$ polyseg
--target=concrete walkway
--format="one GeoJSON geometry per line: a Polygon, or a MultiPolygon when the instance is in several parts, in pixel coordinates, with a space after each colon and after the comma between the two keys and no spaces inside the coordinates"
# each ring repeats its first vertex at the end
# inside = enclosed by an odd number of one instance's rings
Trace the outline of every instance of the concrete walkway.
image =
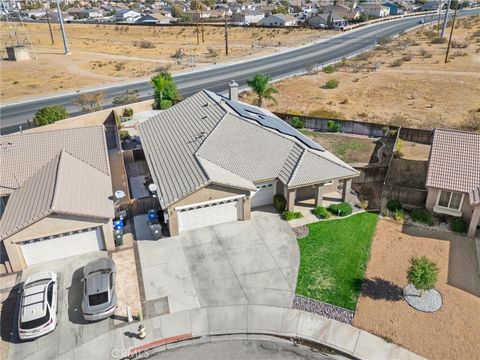
{"type": "Polygon", "coordinates": [[[64,354],[58,358],[67,360],[86,359],[93,360],[98,359],[121,358],[142,352],[155,347],[167,350],[197,341],[202,342],[206,341],[205,337],[235,334],[234,338],[252,334],[267,334],[309,341],[330,347],[347,355],[360,359],[376,360],[391,359],[424,359],[419,356],[369,333],[351,326],[314,314],[292,309],[280,307],[256,305],[234,305],[203,308],[168,314],[146,320],[142,322],[146,329],[146,338],[140,341],[135,335],[138,329],[139,322],[100,336],[64,354]]]}

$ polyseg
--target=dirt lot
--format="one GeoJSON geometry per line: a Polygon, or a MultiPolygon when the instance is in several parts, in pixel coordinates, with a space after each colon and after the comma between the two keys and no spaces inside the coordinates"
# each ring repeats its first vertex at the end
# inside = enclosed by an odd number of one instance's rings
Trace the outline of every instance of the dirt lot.
{"type": "Polygon", "coordinates": [[[378,224],[376,233],[372,245],[370,260],[368,264],[362,294],[359,299],[354,320],[354,325],[390,340],[429,359],[475,359],[480,353],[480,345],[478,327],[480,320],[480,280],[476,259],[476,253],[473,239],[444,232],[438,232],[432,229],[407,226],[381,219],[378,224]],[[436,287],[443,297],[443,306],[438,312],[429,314],[417,311],[410,307],[401,297],[402,288],[406,285],[406,273],[411,256],[426,256],[438,264],[440,269],[439,280],[436,287]]]}
{"type": "MultiPolygon", "coordinates": [[[[52,46],[47,24],[27,24],[27,30],[38,56],[38,60],[14,63],[5,61],[1,63],[1,100],[9,100],[72,89],[76,90],[86,86],[148,77],[159,70],[167,68],[173,72],[188,68],[190,55],[194,56],[197,66],[206,65],[276,51],[285,47],[298,46],[333,34],[328,31],[301,29],[259,29],[235,27],[229,29],[230,56],[224,56],[224,27],[205,26],[204,30],[205,42],[197,46],[195,27],[169,26],[156,27],[146,26],[66,24],[66,29],[72,54],[67,57],[63,56],[63,45],[58,24],[53,26],[55,44],[52,46]],[[176,64],[172,56],[181,49],[184,54],[181,64],[176,64]]],[[[3,22],[0,26],[2,37],[2,48],[9,43],[11,30],[3,22]]],[[[20,39],[25,38],[25,31],[19,29],[20,39]]]]}
{"type": "MultiPolygon", "coordinates": [[[[278,105],[269,104],[269,110],[331,118],[353,119],[422,128],[445,127],[460,127],[467,117],[476,116],[477,125],[480,121],[480,16],[466,18],[456,22],[453,37],[456,47],[450,49],[450,60],[446,65],[444,61],[447,45],[432,43],[435,33],[428,28],[408,33],[394,40],[383,43],[375,50],[343,63],[334,73],[328,74],[322,72],[312,75],[295,77],[277,83],[278,93],[278,105]],[[324,84],[332,78],[340,81],[337,89],[325,89],[324,84]],[[378,71],[368,70],[378,66],[378,71]]],[[[248,94],[243,97],[246,101],[251,101],[252,97],[248,94]]]]}

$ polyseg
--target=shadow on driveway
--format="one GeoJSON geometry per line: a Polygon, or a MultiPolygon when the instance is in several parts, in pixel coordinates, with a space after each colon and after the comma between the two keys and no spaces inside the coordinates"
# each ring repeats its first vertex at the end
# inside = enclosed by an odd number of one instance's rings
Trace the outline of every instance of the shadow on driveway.
{"type": "Polygon", "coordinates": [[[19,304],[20,296],[20,291],[23,286],[23,281],[10,289],[9,293],[5,300],[2,302],[2,306],[0,322],[1,330],[1,337],[3,341],[11,343],[19,343],[24,342],[19,339],[18,334],[18,325],[19,307],[16,305],[19,304]]]}
{"type": "Polygon", "coordinates": [[[86,324],[90,323],[84,319],[82,311],[83,291],[83,272],[84,266],[74,271],[72,278],[71,286],[67,289],[68,291],[68,317],[70,322],[77,324],[86,324]]]}

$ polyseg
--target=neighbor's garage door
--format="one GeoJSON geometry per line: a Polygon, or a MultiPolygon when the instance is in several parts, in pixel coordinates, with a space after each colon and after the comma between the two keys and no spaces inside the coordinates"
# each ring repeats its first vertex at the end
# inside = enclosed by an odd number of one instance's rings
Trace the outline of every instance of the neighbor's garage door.
{"type": "Polygon", "coordinates": [[[257,190],[253,196],[252,197],[252,203],[251,207],[253,208],[266,205],[269,205],[273,203],[273,199],[275,192],[275,184],[274,182],[271,182],[267,183],[257,184],[257,190]]]}
{"type": "Polygon", "coordinates": [[[241,218],[242,210],[243,198],[236,198],[232,199],[225,199],[214,202],[201,204],[193,204],[188,207],[177,208],[179,232],[185,231],[226,222],[239,220],[241,218]]]}
{"type": "Polygon", "coordinates": [[[61,236],[39,239],[23,242],[21,245],[22,252],[27,265],[28,266],[44,262],[50,261],[94,251],[102,250],[104,246],[101,233],[100,228],[96,228],[61,236]]]}

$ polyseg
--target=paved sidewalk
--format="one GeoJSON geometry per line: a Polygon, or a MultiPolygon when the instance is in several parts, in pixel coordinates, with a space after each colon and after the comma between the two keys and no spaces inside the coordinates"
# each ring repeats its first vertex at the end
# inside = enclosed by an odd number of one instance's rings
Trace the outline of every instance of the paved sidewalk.
{"type": "Polygon", "coordinates": [[[121,358],[153,348],[168,349],[190,343],[196,338],[220,335],[230,335],[267,334],[310,341],[327,346],[358,359],[378,360],[389,359],[408,359],[415,360],[423,358],[400,347],[362,330],[319,315],[288,308],[258,305],[233,305],[202,308],[164,315],[146,320],[142,322],[146,329],[147,337],[143,340],[139,340],[136,335],[140,323],[134,323],[101,336],[70,351],[63,354],[60,358],[69,360],[84,359],[94,360],[98,359],[121,358]]]}

